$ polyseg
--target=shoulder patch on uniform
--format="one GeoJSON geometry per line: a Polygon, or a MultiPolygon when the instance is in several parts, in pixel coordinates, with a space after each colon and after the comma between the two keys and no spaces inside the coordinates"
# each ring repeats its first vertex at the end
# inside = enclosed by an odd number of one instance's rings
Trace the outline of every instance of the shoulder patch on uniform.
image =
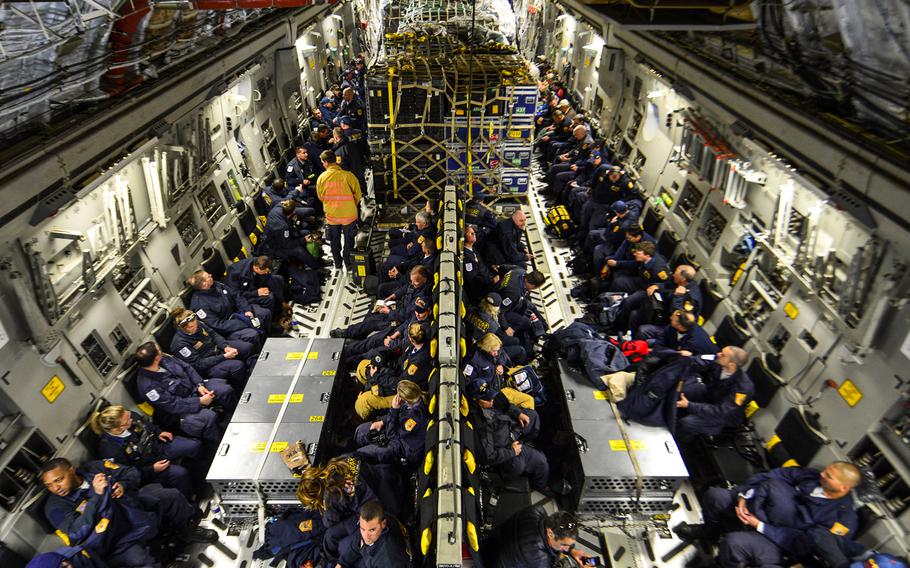
{"type": "Polygon", "coordinates": [[[850,529],[844,525],[836,521],[833,526],[830,528],[830,532],[836,535],[841,536],[846,536],[850,531],[850,529]]]}
{"type": "Polygon", "coordinates": [[[120,466],[111,460],[104,460],[103,464],[105,468],[114,470],[119,469],[120,466]]]}
{"type": "Polygon", "coordinates": [[[203,309],[199,309],[196,311],[196,315],[201,319],[205,319],[207,315],[205,311],[203,309]]]}
{"type": "Polygon", "coordinates": [[[187,357],[191,356],[192,352],[189,347],[185,346],[180,349],[178,353],[183,357],[187,357]]]}
{"type": "Polygon", "coordinates": [[[153,389],[145,393],[145,395],[151,402],[155,402],[159,400],[160,396],[156,389],[153,389]]]}
{"type": "Polygon", "coordinates": [[[667,272],[662,270],[663,271],[659,271],[657,275],[659,279],[664,280],[665,280],[669,277],[668,276],[667,272]]]}
{"type": "Polygon", "coordinates": [[[741,406],[744,404],[748,397],[746,393],[735,393],[734,400],[734,401],[737,406],[741,406]]]}
{"type": "Polygon", "coordinates": [[[308,532],[312,531],[312,520],[308,519],[301,521],[298,525],[298,530],[301,532],[308,532]]]}
{"type": "Polygon", "coordinates": [[[411,418],[409,418],[409,419],[405,421],[404,426],[405,430],[409,432],[413,430],[416,425],[417,424],[415,420],[411,418]]]}
{"type": "Polygon", "coordinates": [[[107,529],[109,525],[109,518],[101,518],[95,527],[95,532],[99,534],[104,533],[107,529]]]}
{"type": "Polygon", "coordinates": [[[289,238],[290,235],[289,230],[286,230],[282,233],[284,234],[284,238],[289,238]]]}
{"type": "Polygon", "coordinates": [[[469,375],[473,374],[474,370],[474,367],[470,364],[466,364],[464,369],[464,373],[465,375],[469,375]]]}
{"type": "Polygon", "coordinates": [[[336,156],[336,162],[337,164],[341,164],[342,162],[342,157],[340,156],[336,156]]]}
{"type": "Polygon", "coordinates": [[[407,373],[410,377],[411,376],[415,375],[418,370],[418,366],[414,364],[410,364],[407,368],[407,373]]]}
{"type": "Polygon", "coordinates": [[[465,265],[465,270],[466,272],[470,272],[473,271],[473,263],[469,262],[466,262],[465,265]]]}
{"type": "Polygon", "coordinates": [[[288,167],[287,165],[287,171],[288,173],[293,172],[293,166],[289,165],[288,167]]]}
{"type": "Polygon", "coordinates": [[[510,298],[504,298],[502,301],[502,305],[504,306],[508,306],[512,304],[512,299],[510,298]]]}

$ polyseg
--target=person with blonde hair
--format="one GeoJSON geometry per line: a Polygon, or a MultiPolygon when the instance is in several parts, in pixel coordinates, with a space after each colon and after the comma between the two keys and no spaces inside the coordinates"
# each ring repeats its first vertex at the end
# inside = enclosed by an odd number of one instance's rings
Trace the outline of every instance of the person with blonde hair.
{"type": "Polygon", "coordinates": [[[184,458],[196,458],[203,444],[198,440],[184,437],[162,430],[148,417],[118,405],[112,405],[93,413],[90,419],[90,427],[99,437],[96,454],[103,459],[108,459],[120,464],[132,466],[140,471],[142,478],[142,484],[155,483],[179,490],[189,501],[193,495],[191,477],[187,469],[172,461],[178,461],[184,458]]]}
{"type": "Polygon", "coordinates": [[[527,362],[527,353],[518,338],[513,335],[507,335],[501,323],[501,310],[502,298],[498,293],[492,292],[485,295],[477,305],[476,309],[467,314],[464,320],[471,337],[474,341],[478,341],[487,333],[495,334],[502,343],[502,349],[510,360],[518,364],[523,364],[527,362]]]}
{"type": "Polygon", "coordinates": [[[410,380],[405,379],[398,382],[397,391],[392,400],[389,413],[378,420],[361,424],[355,431],[354,440],[358,450],[354,453],[371,463],[397,463],[403,459],[410,465],[415,466],[423,459],[425,437],[430,415],[423,398],[423,392],[418,384],[410,380]]]}
{"type": "Polygon", "coordinates": [[[511,361],[506,353],[502,350],[503,342],[499,337],[492,333],[485,333],[476,344],[474,354],[463,369],[464,375],[468,383],[468,387],[477,392],[489,390],[495,394],[501,392],[509,402],[523,409],[534,410],[535,406],[534,398],[512,387],[508,371],[512,365],[511,361]],[[486,386],[481,390],[481,384],[486,386]]]}
{"type": "Polygon", "coordinates": [[[169,348],[173,354],[190,365],[199,373],[210,379],[224,379],[239,389],[247,374],[246,358],[251,356],[253,350],[251,345],[243,341],[229,341],[200,320],[195,312],[177,306],[170,313],[177,329],[169,348]]]}

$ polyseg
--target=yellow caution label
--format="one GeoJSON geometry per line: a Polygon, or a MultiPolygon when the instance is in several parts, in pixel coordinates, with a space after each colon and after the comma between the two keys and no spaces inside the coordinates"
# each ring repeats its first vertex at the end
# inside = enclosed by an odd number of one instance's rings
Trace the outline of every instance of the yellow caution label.
{"type": "Polygon", "coordinates": [[[335,370],[324,370],[322,373],[323,376],[335,376],[336,372],[335,370]]]}
{"type": "Polygon", "coordinates": [[[251,445],[250,450],[251,453],[263,453],[265,450],[266,446],[266,442],[259,442],[251,445]]]}
{"type": "Polygon", "coordinates": [[[509,138],[521,138],[523,133],[519,130],[512,130],[507,133],[509,138]]]}
{"type": "MultiPolygon", "coordinates": [[[[287,398],[287,394],[270,394],[267,399],[268,404],[283,404],[287,398]]],[[[289,403],[301,403],[304,398],[304,393],[296,393],[291,395],[289,403]]]]}
{"type": "Polygon", "coordinates": [[[54,375],[50,381],[41,389],[41,393],[48,402],[49,403],[53,404],[55,401],[65,389],[65,385],[57,375],[54,375]]]}
{"type": "Polygon", "coordinates": [[[856,406],[863,397],[862,393],[851,380],[848,378],[839,386],[838,393],[851,408],[856,406]]]}
{"type": "Polygon", "coordinates": [[[305,357],[305,352],[289,352],[288,354],[287,352],[285,359],[289,361],[296,360],[301,360],[305,357]]]}
{"type": "MultiPolygon", "coordinates": [[[[625,441],[620,439],[621,440],[610,440],[609,443],[611,451],[627,451],[627,447],[625,441]]],[[[630,440],[632,449],[637,451],[645,449],[645,445],[642,441],[638,440],[630,440]]]]}
{"type": "Polygon", "coordinates": [[[358,265],[357,268],[357,273],[359,277],[363,278],[366,276],[366,272],[365,267],[364,265],[358,265]]]}
{"type": "Polygon", "coordinates": [[[593,393],[594,399],[599,400],[605,400],[603,401],[609,400],[609,391],[605,390],[601,390],[597,391],[593,391],[593,393]]]}
{"type": "Polygon", "coordinates": [[[310,422],[324,422],[326,416],[322,415],[312,415],[308,418],[310,422]]]}
{"type": "Polygon", "coordinates": [[[785,313],[790,319],[795,320],[799,314],[799,310],[792,302],[788,302],[784,305],[783,309],[785,313]]]}
{"type": "Polygon", "coordinates": [[[307,356],[307,359],[312,360],[318,359],[319,353],[317,352],[309,352],[307,356]]]}
{"type": "Polygon", "coordinates": [[[270,452],[274,453],[281,452],[287,449],[288,445],[288,442],[273,442],[270,447],[270,452]]]}

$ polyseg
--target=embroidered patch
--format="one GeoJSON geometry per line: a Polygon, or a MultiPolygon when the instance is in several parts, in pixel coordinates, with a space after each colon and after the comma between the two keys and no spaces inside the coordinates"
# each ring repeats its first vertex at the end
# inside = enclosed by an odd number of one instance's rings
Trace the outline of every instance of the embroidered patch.
{"type": "Polygon", "coordinates": [[[465,375],[469,375],[473,374],[474,370],[473,366],[471,364],[467,364],[464,369],[464,373],[465,375]]]}
{"type": "Polygon", "coordinates": [[[418,370],[418,369],[417,365],[413,364],[412,364],[407,367],[407,373],[410,377],[411,376],[415,375],[418,370]]]}
{"type": "Polygon", "coordinates": [[[745,393],[735,393],[734,401],[737,406],[742,406],[745,402],[747,399],[747,394],[745,393]]]}
{"type": "Polygon", "coordinates": [[[289,238],[289,230],[285,230],[283,234],[284,234],[284,238],[289,238]]]}
{"type": "Polygon", "coordinates": [[[666,280],[668,277],[668,275],[666,271],[660,271],[659,273],[658,271],[657,277],[662,280],[666,280]]]}
{"type": "Polygon", "coordinates": [[[301,532],[308,532],[312,531],[312,520],[302,520],[298,525],[298,530],[301,532]]]}
{"type": "Polygon", "coordinates": [[[103,464],[105,468],[114,470],[119,469],[120,466],[114,462],[110,460],[104,460],[103,464]]]}
{"type": "Polygon", "coordinates": [[[841,536],[846,536],[850,532],[849,528],[838,522],[834,522],[836,523],[830,528],[830,532],[836,535],[841,536]]]}
{"type": "Polygon", "coordinates": [[[287,168],[287,172],[289,173],[293,172],[293,166],[291,165],[290,164],[287,168]]]}
{"type": "Polygon", "coordinates": [[[196,315],[201,319],[202,319],[206,318],[207,314],[206,313],[203,309],[200,309],[196,311],[196,315]]]}
{"type": "Polygon", "coordinates": [[[149,401],[154,402],[158,401],[160,397],[159,393],[154,389],[149,391],[145,394],[149,401]]]}
{"type": "Polygon", "coordinates": [[[80,514],[83,514],[87,505],[88,501],[84,500],[79,503],[75,510],[80,514]]]}
{"type": "Polygon", "coordinates": [[[409,418],[404,424],[404,426],[405,430],[409,432],[413,430],[413,429],[416,425],[416,421],[413,419],[409,418]]]}
{"type": "Polygon", "coordinates": [[[510,298],[504,298],[502,301],[502,305],[504,306],[508,306],[512,304],[512,299],[510,298]]]}
{"type": "Polygon", "coordinates": [[[107,530],[109,523],[109,519],[105,518],[101,518],[95,527],[95,532],[99,534],[103,533],[107,530]]]}
{"type": "Polygon", "coordinates": [[[465,270],[466,272],[470,272],[473,271],[473,263],[469,262],[466,262],[465,265],[465,270]]]}
{"type": "Polygon", "coordinates": [[[183,357],[187,357],[191,356],[192,352],[189,347],[184,346],[180,349],[178,353],[183,357]]]}
{"type": "Polygon", "coordinates": [[[371,387],[371,393],[375,396],[380,396],[380,392],[379,387],[378,385],[375,385],[371,387]]]}

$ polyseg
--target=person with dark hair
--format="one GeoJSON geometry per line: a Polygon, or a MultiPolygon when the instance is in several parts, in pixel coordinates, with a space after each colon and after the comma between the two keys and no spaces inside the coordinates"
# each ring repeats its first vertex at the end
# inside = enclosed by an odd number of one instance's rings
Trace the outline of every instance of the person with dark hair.
{"type": "Polygon", "coordinates": [[[355,175],[360,183],[361,191],[365,193],[368,189],[365,176],[366,169],[369,156],[369,146],[362,129],[352,127],[353,123],[351,117],[340,117],[339,126],[334,136],[335,142],[332,148],[341,167],[355,175]]]}
{"type": "Polygon", "coordinates": [[[646,340],[650,348],[650,353],[658,357],[665,358],[677,356],[690,357],[696,355],[712,355],[717,352],[717,348],[703,328],[698,325],[696,315],[679,309],[670,314],[670,322],[668,326],[642,325],[636,332],[634,336],[638,339],[646,340]]]}
{"type": "Polygon", "coordinates": [[[662,285],[668,281],[670,277],[669,268],[666,261],[656,250],[656,243],[644,241],[632,245],[631,254],[636,266],[636,272],[620,274],[615,276],[610,287],[610,291],[632,293],[644,289],[652,284],[662,285]]]}
{"type": "Polygon", "coordinates": [[[535,270],[528,272],[520,268],[515,268],[505,273],[500,280],[497,292],[501,296],[500,324],[506,335],[518,337],[528,357],[532,357],[537,337],[545,332],[547,325],[541,314],[530,298],[530,292],[539,288],[546,282],[545,276],[540,272],[535,270]]]}
{"type": "Polygon", "coordinates": [[[234,390],[222,379],[204,380],[189,364],[169,355],[164,355],[154,342],[147,342],[138,348],[134,357],[139,367],[136,379],[137,388],[146,401],[177,424],[182,432],[188,436],[210,442],[217,442],[220,438],[219,415],[212,409],[232,410],[235,404],[234,390]]]}
{"type": "Polygon", "coordinates": [[[363,188],[355,175],[342,169],[337,162],[336,155],[330,150],[326,150],[320,156],[326,171],[321,174],[317,181],[317,193],[324,209],[327,235],[330,242],[335,268],[341,268],[343,264],[349,271],[353,267],[351,255],[358,217],[358,206],[363,188]],[[342,252],[342,235],[344,239],[344,248],[342,252]]]}
{"type": "Polygon", "coordinates": [[[481,300],[499,280],[499,276],[494,276],[483,258],[475,251],[478,235],[478,228],[474,225],[466,225],[463,238],[463,274],[464,290],[469,303],[475,303],[481,300]]]}
{"type": "MultiPolygon", "coordinates": [[[[305,203],[310,199],[315,198],[315,187],[317,175],[312,166],[307,148],[303,146],[295,146],[295,158],[288,162],[285,174],[285,180],[288,190],[287,198],[298,200],[305,203]]],[[[301,218],[305,218],[310,215],[301,215],[301,218]]]]}
{"type": "MultiPolygon", "coordinates": [[[[314,227],[316,223],[316,210],[312,205],[312,201],[318,201],[315,198],[315,184],[309,192],[313,194],[310,198],[305,192],[292,189],[288,185],[284,180],[277,178],[262,192],[263,199],[269,207],[269,211],[281,206],[282,202],[290,200],[294,203],[296,217],[308,228],[314,227]]],[[[300,153],[305,154],[306,150],[300,153]]]]}
{"type": "Polygon", "coordinates": [[[284,308],[285,297],[284,284],[280,276],[272,274],[273,262],[268,256],[256,256],[243,259],[230,265],[224,282],[226,286],[243,298],[252,306],[256,306],[269,311],[272,323],[277,321],[284,308]]]}
{"type": "Polygon", "coordinates": [[[307,250],[306,243],[312,237],[308,228],[298,219],[296,202],[291,199],[286,199],[268,212],[262,241],[257,253],[264,254],[274,258],[293,261],[313,270],[321,269],[324,265],[307,250]]]}
{"type": "Polygon", "coordinates": [[[492,266],[509,265],[524,268],[532,257],[523,241],[524,232],[527,222],[527,217],[523,210],[517,209],[510,217],[499,221],[496,227],[484,242],[484,256],[492,266]]]}
{"type": "Polygon", "coordinates": [[[637,291],[624,300],[623,307],[623,313],[628,312],[629,329],[635,330],[650,324],[662,324],[666,321],[670,314],[677,310],[692,314],[696,319],[700,313],[702,301],[701,291],[694,281],[696,271],[693,266],[683,264],[676,267],[671,278],[659,284],[655,283],[650,285],[646,289],[637,291]]]}
{"type": "Polygon", "coordinates": [[[569,556],[582,566],[588,556],[575,548],[578,532],[578,522],[571,513],[560,511],[548,515],[542,506],[536,505],[521,509],[498,527],[485,542],[483,548],[484,556],[492,568],[549,568],[562,557],[569,556]]]}
{"type": "Polygon", "coordinates": [[[341,555],[335,568],[408,568],[411,564],[406,540],[397,519],[387,516],[380,502],[375,499],[362,504],[359,515],[359,534],[355,533],[341,542],[341,555]]]}
{"type": "Polygon", "coordinates": [[[105,559],[111,566],[150,566],[155,564],[145,543],[156,536],[163,527],[172,528],[184,542],[216,542],[218,537],[216,532],[196,526],[198,512],[179,491],[156,484],[141,486],[141,475],[137,469],[108,460],[83,463],[78,470],[65,458],[55,458],[45,463],[39,471],[39,479],[50,493],[44,505],[44,515],[68,546],[81,546],[105,559]]]}

